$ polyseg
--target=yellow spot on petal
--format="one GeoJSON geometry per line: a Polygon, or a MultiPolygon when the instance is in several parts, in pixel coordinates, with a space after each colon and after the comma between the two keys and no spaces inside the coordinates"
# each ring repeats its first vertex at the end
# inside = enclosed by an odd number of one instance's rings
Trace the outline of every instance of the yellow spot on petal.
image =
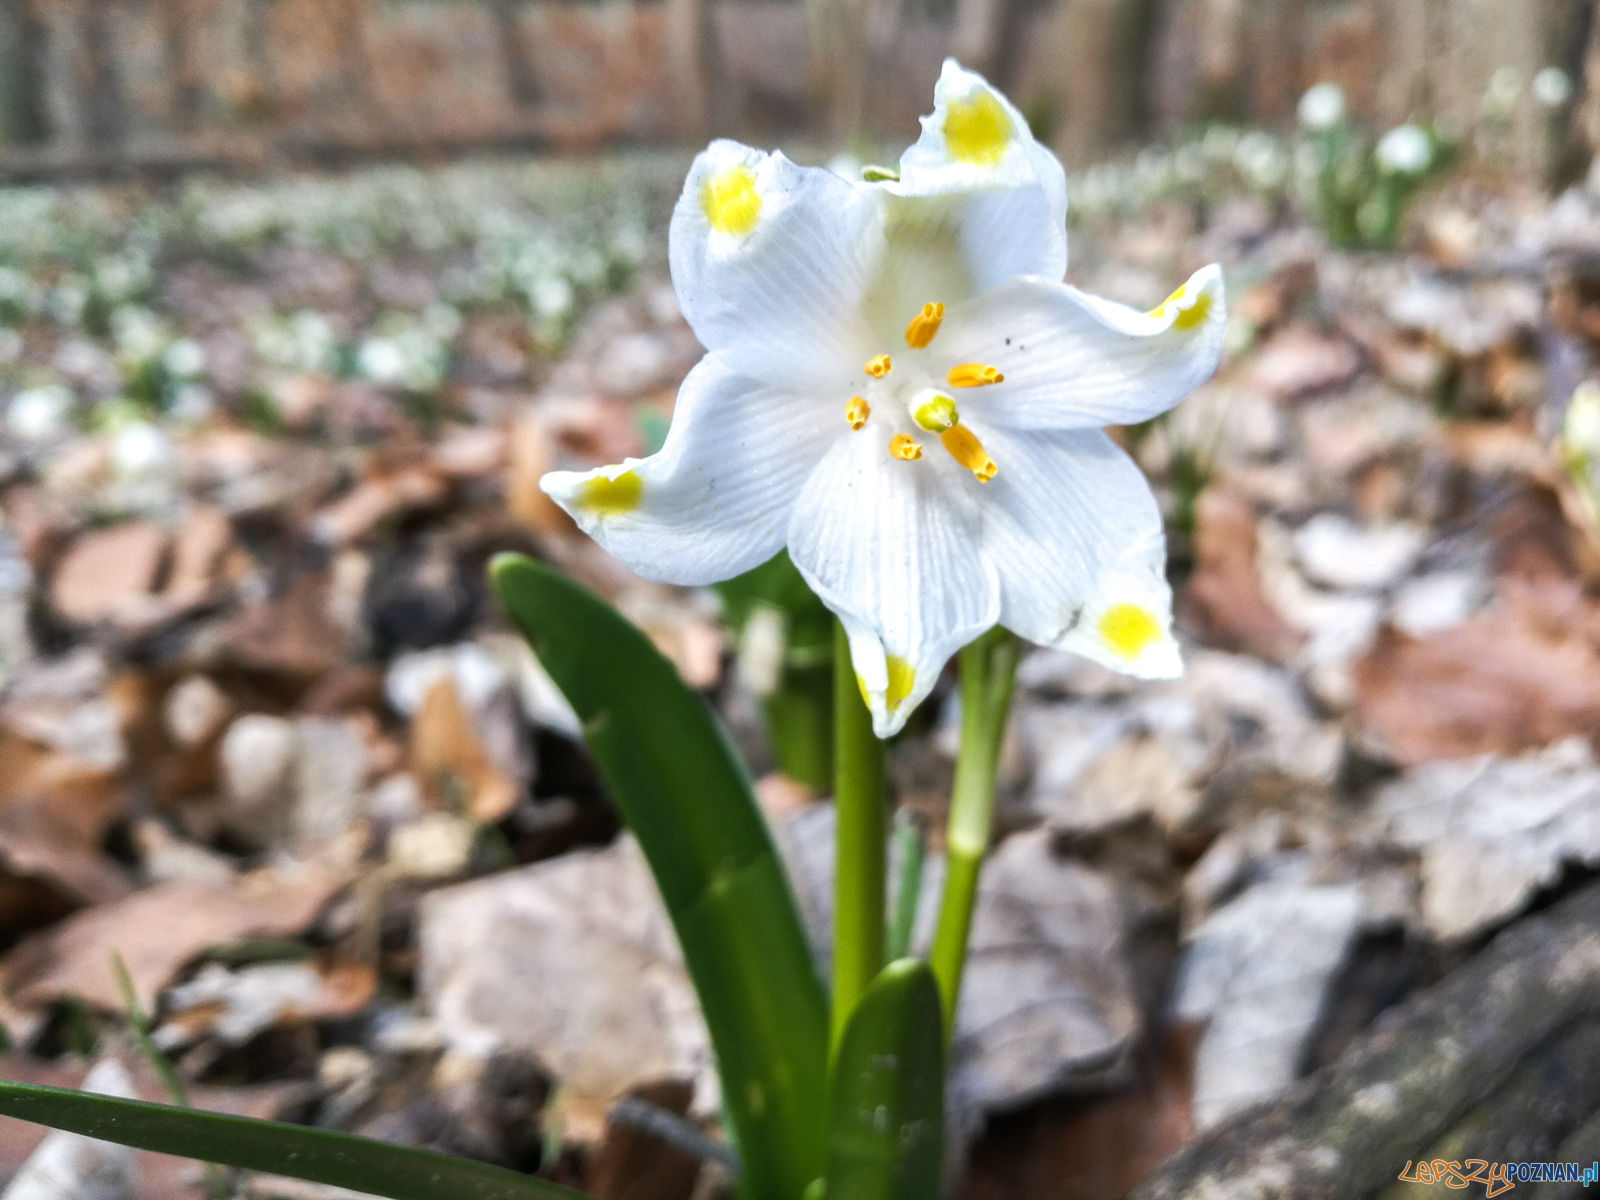
{"type": "Polygon", "coordinates": [[[866,373],[876,379],[881,379],[891,371],[892,365],[890,357],[885,354],[880,354],[867,362],[863,368],[866,373]]]}
{"type": "Polygon", "coordinates": [[[889,451],[892,456],[901,460],[910,461],[919,460],[922,456],[922,446],[907,434],[895,434],[889,441],[889,451]]]}
{"type": "MultiPolygon", "coordinates": [[[[1179,308],[1173,323],[1176,328],[1186,331],[1194,328],[1203,322],[1209,314],[1212,306],[1212,294],[1208,291],[1201,291],[1194,299],[1187,308],[1179,308]]],[[[1160,305],[1150,311],[1147,315],[1159,319],[1165,316],[1172,306],[1180,305],[1185,287],[1179,287],[1160,305]]]]}
{"type": "Polygon", "coordinates": [[[1120,602],[1107,608],[1098,620],[1098,630],[1105,643],[1119,656],[1130,661],[1137,659],[1144,649],[1161,638],[1162,632],[1159,622],[1147,609],[1131,602],[1120,602]]]}
{"type": "Polygon", "coordinates": [[[856,672],[855,677],[863,704],[870,709],[870,700],[864,676],[860,672],[856,672]]]}
{"type": "Polygon", "coordinates": [[[892,712],[898,709],[910,693],[915,683],[915,670],[909,662],[899,656],[889,655],[886,659],[888,681],[885,696],[886,707],[892,712]]]}
{"type": "Polygon", "coordinates": [[[940,435],[941,443],[949,454],[962,466],[971,471],[979,482],[986,483],[992,480],[997,472],[997,465],[987,453],[979,440],[967,426],[957,424],[940,435]]]}
{"type": "Polygon", "coordinates": [[[846,409],[846,419],[851,428],[858,431],[864,426],[870,414],[870,406],[861,396],[855,396],[848,403],[846,409]]]}
{"type": "Polygon", "coordinates": [[[940,328],[944,314],[945,306],[941,303],[924,303],[921,312],[908,323],[905,333],[905,341],[911,349],[922,349],[928,345],[940,328]]]}
{"type": "Polygon", "coordinates": [[[756,175],[746,166],[740,163],[709,176],[701,184],[700,196],[702,208],[713,229],[725,233],[743,236],[752,230],[759,216],[762,202],[756,188],[756,175]]]}
{"type": "Polygon", "coordinates": [[[636,510],[642,499],[643,480],[631,469],[611,478],[601,473],[580,484],[575,504],[582,510],[600,515],[609,516],[625,514],[636,510]]]}
{"type": "Polygon", "coordinates": [[[955,426],[960,418],[954,399],[930,389],[913,398],[914,406],[911,414],[917,425],[928,432],[941,433],[955,426]]]}
{"type": "Polygon", "coordinates": [[[993,167],[1002,160],[1011,135],[1011,123],[1004,109],[996,98],[986,90],[978,90],[965,98],[951,102],[947,107],[943,129],[950,156],[960,162],[976,166],[993,167]]]}
{"type": "Polygon", "coordinates": [[[1004,379],[1003,374],[994,367],[978,363],[967,363],[952,367],[947,374],[947,382],[954,387],[975,387],[1001,383],[1004,379]]]}

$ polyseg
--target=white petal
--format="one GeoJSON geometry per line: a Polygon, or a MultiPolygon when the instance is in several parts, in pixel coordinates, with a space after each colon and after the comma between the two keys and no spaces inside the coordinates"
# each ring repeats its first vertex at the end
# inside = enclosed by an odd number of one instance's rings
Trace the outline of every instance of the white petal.
{"type": "Polygon", "coordinates": [[[1024,429],[1064,429],[1138,423],[1171,408],[1214,373],[1221,356],[1226,315],[1220,268],[1214,265],[1199,270],[1161,306],[1145,314],[1065,286],[1035,279],[1015,279],[949,313],[931,349],[942,363],[978,362],[998,368],[1005,381],[965,393],[961,401],[991,422],[1024,429]]]}
{"type": "Polygon", "coordinates": [[[1181,673],[1181,659],[1171,632],[1171,592],[1165,576],[1166,557],[1161,515],[1144,476],[1123,451],[1099,430],[1024,432],[982,428],[979,435],[1000,469],[984,491],[983,549],[998,571],[1002,595],[1001,624],[1028,640],[1079,653],[1117,671],[1148,678],[1171,678],[1181,673]]]}
{"type": "Polygon", "coordinates": [[[850,431],[838,411],[734,373],[717,355],[708,355],[691,371],[681,388],[667,440],[658,454],[587,472],[554,472],[542,477],[541,487],[576,520],[580,527],[639,576],[668,583],[699,586],[729,578],[764,562],[782,547],[794,498],[832,440],[850,431]]]}
{"type": "Polygon", "coordinates": [[[918,462],[890,459],[883,429],[875,422],[835,443],[807,482],[794,507],[788,538],[790,555],[811,587],[842,619],[850,639],[853,661],[880,737],[892,736],[930,691],[948,657],[994,624],[999,612],[999,582],[977,543],[977,515],[970,498],[974,480],[945,456],[934,439],[918,462]]]}
{"type": "Polygon", "coordinates": [[[960,199],[961,240],[971,268],[976,291],[981,292],[1016,274],[1032,274],[1059,281],[1065,273],[1067,190],[1064,170],[1055,155],[1035,140],[1025,119],[1016,108],[984,79],[947,58],[935,89],[935,111],[922,119],[922,135],[901,157],[899,183],[884,185],[897,196],[960,199]]]}
{"type": "Polygon", "coordinates": [[[674,212],[669,233],[670,267],[681,310],[703,345],[724,355],[734,370],[770,384],[818,394],[841,386],[873,352],[858,325],[857,310],[883,250],[879,203],[864,186],[853,185],[824,169],[798,167],[780,153],[768,154],[720,139],[695,159],[674,212]]]}

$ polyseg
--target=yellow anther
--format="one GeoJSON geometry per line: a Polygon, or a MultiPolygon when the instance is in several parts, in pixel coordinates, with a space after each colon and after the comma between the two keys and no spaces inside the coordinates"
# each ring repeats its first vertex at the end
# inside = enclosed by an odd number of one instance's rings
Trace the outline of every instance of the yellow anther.
{"type": "Polygon", "coordinates": [[[855,396],[848,403],[846,409],[846,419],[851,428],[858,431],[864,426],[870,414],[870,406],[861,396],[855,396]]]}
{"type": "Polygon", "coordinates": [[[949,454],[962,466],[971,471],[979,482],[986,483],[992,480],[997,472],[997,464],[990,458],[979,440],[967,426],[957,424],[940,435],[941,443],[949,454]]]}
{"type": "Polygon", "coordinates": [[[978,363],[965,363],[951,368],[947,374],[947,382],[954,387],[975,387],[1001,383],[1004,379],[1003,374],[996,368],[978,363]]]}
{"type": "Polygon", "coordinates": [[[756,185],[755,175],[746,165],[738,164],[707,177],[701,184],[700,197],[702,209],[714,230],[741,236],[750,233],[758,219],[762,204],[756,185]]]}
{"type": "Polygon", "coordinates": [[[886,707],[892,712],[898,709],[912,690],[915,680],[915,668],[906,660],[896,655],[888,655],[886,659],[887,675],[887,686],[885,696],[886,707]]]}
{"type": "Polygon", "coordinates": [[[908,323],[905,333],[905,341],[911,349],[921,349],[926,347],[938,331],[943,319],[945,307],[943,303],[924,303],[921,312],[908,323]]]}
{"type": "Polygon", "coordinates": [[[627,470],[613,477],[598,474],[580,484],[575,501],[576,506],[588,512],[608,516],[625,514],[634,511],[639,505],[642,497],[643,481],[633,470],[627,470]]]}
{"type": "Polygon", "coordinates": [[[1011,135],[1011,122],[998,100],[987,91],[977,91],[969,97],[948,103],[943,129],[949,154],[957,161],[973,165],[990,167],[998,165],[1003,157],[1011,135]]]}
{"type": "MultiPolygon", "coordinates": [[[[1176,328],[1186,331],[1192,329],[1202,323],[1211,311],[1212,297],[1210,291],[1201,291],[1193,300],[1187,308],[1179,308],[1173,322],[1176,328]]],[[[1146,315],[1159,319],[1165,316],[1170,308],[1179,304],[1183,297],[1184,287],[1180,286],[1162,303],[1146,315]]]]}
{"type": "Polygon", "coordinates": [[[919,460],[922,456],[922,446],[907,434],[896,434],[889,441],[889,451],[892,456],[901,460],[910,461],[919,460]]]}
{"type": "Polygon", "coordinates": [[[876,379],[881,379],[891,371],[892,365],[890,357],[886,354],[880,354],[867,362],[863,368],[866,373],[876,379]]]}
{"type": "Polygon", "coordinates": [[[959,419],[958,410],[952,398],[928,389],[913,398],[912,416],[917,425],[928,432],[941,433],[956,425],[959,419]]]}
{"type": "Polygon", "coordinates": [[[1157,620],[1147,609],[1130,602],[1119,602],[1108,607],[1099,618],[1097,625],[1101,637],[1110,648],[1121,657],[1130,661],[1136,659],[1147,646],[1160,639],[1162,632],[1157,620]]]}

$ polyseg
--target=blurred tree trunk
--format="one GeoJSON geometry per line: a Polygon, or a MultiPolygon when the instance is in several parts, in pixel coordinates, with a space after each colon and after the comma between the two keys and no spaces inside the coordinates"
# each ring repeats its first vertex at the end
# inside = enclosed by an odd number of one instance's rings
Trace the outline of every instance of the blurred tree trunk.
{"type": "Polygon", "coordinates": [[[184,133],[194,132],[200,123],[204,97],[203,80],[195,47],[195,32],[200,17],[192,0],[162,0],[160,7],[166,68],[169,82],[171,119],[177,130],[184,133]]]}
{"type": "Polygon", "coordinates": [[[679,131],[683,136],[698,137],[735,134],[735,108],[730,79],[717,26],[713,0],[667,0],[668,40],[674,91],[684,115],[679,131]]]}
{"type": "Polygon", "coordinates": [[[1159,0],[1061,0],[1045,35],[1048,72],[1036,76],[1030,107],[1045,116],[1052,129],[1036,131],[1050,140],[1065,162],[1081,164],[1118,143],[1146,132],[1149,124],[1148,86],[1159,0]]]}
{"type": "Polygon", "coordinates": [[[46,32],[29,0],[5,0],[0,6],[0,127],[5,141],[19,145],[33,145],[45,142],[51,133],[46,92],[48,46],[46,32]]]}
{"type": "Polygon", "coordinates": [[[815,96],[827,115],[827,128],[836,141],[848,144],[859,139],[865,131],[868,71],[871,60],[868,17],[870,0],[806,0],[806,19],[811,48],[811,75],[815,96]]]}
{"type": "Polygon", "coordinates": [[[518,0],[491,0],[491,13],[495,24],[505,74],[513,103],[520,109],[532,109],[541,100],[541,90],[525,46],[519,19],[521,5],[518,0]]]}
{"type": "Polygon", "coordinates": [[[117,62],[113,4],[107,0],[88,0],[78,9],[82,41],[81,78],[84,130],[87,141],[97,152],[114,153],[124,140],[128,131],[129,117],[117,62]]]}

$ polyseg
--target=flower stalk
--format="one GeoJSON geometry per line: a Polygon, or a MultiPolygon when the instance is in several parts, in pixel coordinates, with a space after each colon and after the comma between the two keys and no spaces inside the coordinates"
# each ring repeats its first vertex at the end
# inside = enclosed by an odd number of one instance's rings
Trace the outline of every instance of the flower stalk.
{"type": "Polygon", "coordinates": [[[887,848],[884,744],[873,733],[872,716],[860,696],[843,626],[836,626],[834,683],[836,856],[833,941],[833,984],[830,1046],[836,1051],[847,1022],[862,994],[884,966],[887,848]]]}
{"type": "Polygon", "coordinates": [[[930,962],[938,982],[943,1005],[947,1043],[952,1033],[982,861],[990,839],[999,756],[1013,691],[1021,642],[1012,634],[998,626],[960,651],[961,737],[946,837],[946,876],[930,962]]]}

